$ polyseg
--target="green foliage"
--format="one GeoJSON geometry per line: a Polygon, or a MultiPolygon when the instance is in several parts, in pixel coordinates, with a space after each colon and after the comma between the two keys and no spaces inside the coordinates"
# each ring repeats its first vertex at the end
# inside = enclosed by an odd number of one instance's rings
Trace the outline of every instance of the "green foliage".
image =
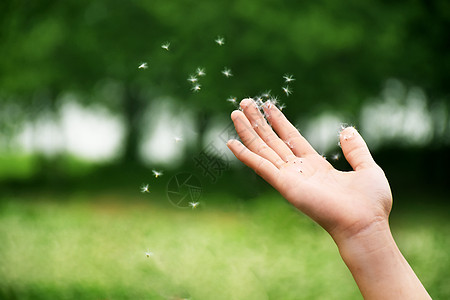
{"type": "MultiPolygon", "coordinates": [[[[236,93],[240,96],[249,95],[271,88],[281,94],[278,82],[286,71],[298,76],[298,97],[307,102],[318,100],[347,109],[352,108],[344,103],[357,104],[365,96],[374,94],[386,78],[394,76],[434,90],[438,94],[448,94],[448,88],[442,84],[449,65],[444,39],[449,17],[445,12],[446,1],[433,1],[428,4],[417,1],[392,4],[379,1],[341,3],[333,0],[312,2],[300,1],[201,1],[192,3],[185,1],[88,1],[40,2],[29,7],[7,0],[3,13],[0,69],[4,75],[0,89],[10,93],[32,93],[40,89],[56,89],[58,93],[68,88],[88,92],[100,79],[111,78],[133,85],[138,89],[165,89],[158,92],[186,98],[189,94],[185,78],[199,65],[205,65],[211,76],[225,65],[229,65],[240,79],[228,86],[217,79],[199,104],[207,107],[211,101],[220,109],[223,101],[212,101],[209,95],[236,93]],[[149,60],[150,69],[145,76],[140,74],[136,67],[141,60],[149,60]],[[212,40],[218,35],[226,37],[225,47],[217,47],[212,40]],[[159,47],[165,41],[171,41],[171,50],[167,53],[159,47]],[[434,61],[442,61],[431,69],[427,66],[434,61]]],[[[311,110],[306,104],[302,109],[311,110]]]]}
{"type": "Polygon", "coordinates": [[[37,159],[35,156],[23,155],[16,155],[4,154],[0,156],[0,181],[3,179],[27,179],[34,175],[36,171],[37,159]]]}
{"type": "Polygon", "coordinates": [[[344,4],[336,0],[308,1],[182,1],[121,1],[117,0],[81,1],[68,0],[63,2],[41,1],[28,5],[10,0],[3,2],[0,14],[0,35],[2,42],[0,49],[0,101],[18,103],[32,115],[39,114],[44,110],[54,110],[63,93],[72,92],[79,96],[76,100],[88,103],[101,103],[117,113],[123,115],[129,129],[125,156],[135,151],[140,113],[154,99],[161,96],[169,96],[199,113],[222,113],[232,108],[225,100],[232,95],[239,98],[256,95],[269,89],[288,105],[291,115],[308,117],[326,109],[354,114],[359,111],[364,100],[377,94],[386,79],[394,77],[409,84],[424,87],[431,100],[449,96],[448,75],[450,68],[447,32],[450,19],[447,1],[413,1],[392,3],[384,1],[348,1],[344,4]],[[203,80],[200,93],[193,93],[186,79],[198,67],[206,67],[207,76],[203,80]],[[284,73],[292,73],[296,78],[293,95],[288,98],[284,97],[281,89],[284,73]],[[108,86],[105,82],[115,82],[114,97],[98,97],[99,91],[108,86]],[[231,68],[235,77],[225,78],[220,72],[225,67],[231,68]],[[225,36],[225,46],[219,46],[213,42],[218,35],[225,36]],[[143,71],[136,67],[143,61],[148,62],[149,68],[143,71]],[[161,48],[161,44],[167,41],[171,43],[170,52],[161,48]]]}

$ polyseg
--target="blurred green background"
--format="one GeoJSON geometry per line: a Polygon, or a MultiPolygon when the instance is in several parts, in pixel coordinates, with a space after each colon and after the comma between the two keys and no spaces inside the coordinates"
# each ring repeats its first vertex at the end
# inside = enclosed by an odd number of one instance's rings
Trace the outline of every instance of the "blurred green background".
{"type": "Polygon", "coordinates": [[[287,116],[319,151],[339,169],[350,170],[337,145],[339,128],[343,124],[355,125],[365,138],[377,162],[382,166],[391,184],[395,204],[390,219],[394,235],[402,251],[434,299],[450,299],[450,222],[449,215],[450,121],[449,116],[450,82],[450,3],[446,1],[272,1],[97,0],[37,1],[3,0],[0,5],[0,299],[362,299],[331,238],[323,230],[284,201],[273,189],[234,159],[223,144],[231,135],[229,115],[236,107],[229,98],[256,97],[267,92],[277,98],[287,116]],[[201,202],[196,210],[175,205],[171,185],[179,172],[195,176],[197,192],[185,186],[179,192],[186,200],[201,202]],[[187,79],[202,67],[207,75],[197,77],[201,88],[197,93],[187,79]],[[296,80],[287,84],[282,77],[291,74],[296,80]],[[150,193],[141,193],[142,184],[150,185],[150,193]],[[164,174],[156,179],[151,170],[161,170],[164,174]],[[221,72],[228,67],[234,76],[227,77],[221,72]],[[287,96],[281,88],[288,86],[294,92],[287,96]],[[225,40],[223,46],[215,42],[220,36],[225,40]]]}

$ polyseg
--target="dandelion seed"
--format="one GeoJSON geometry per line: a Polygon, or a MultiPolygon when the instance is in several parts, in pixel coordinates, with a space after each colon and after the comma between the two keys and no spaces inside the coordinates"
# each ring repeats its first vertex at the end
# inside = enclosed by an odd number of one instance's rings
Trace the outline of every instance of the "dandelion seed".
{"type": "Polygon", "coordinates": [[[148,258],[154,255],[154,253],[149,251],[148,249],[145,253],[146,257],[148,257],[148,258]]]}
{"type": "Polygon", "coordinates": [[[268,100],[266,101],[268,101],[272,104],[275,105],[279,104],[277,103],[279,102],[277,97],[275,96],[272,97],[268,100]]]}
{"type": "Polygon", "coordinates": [[[147,62],[143,62],[137,67],[140,69],[147,69],[148,67],[148,66],[147,62]]]}
{"type": "Polygon", "coordinates": [[[191,83],[195,83],[199,80],[198,79],[195,75],[191,75],[187,80],[191,82],[191,83]]]}
{"type": "Polygon", "coordinates": [[[182,137],[178,136],[175,136],[174,139],[176,143],[181,142],[182,141],[182,137]]]}
{"type": "Polygon", "coordinates": [[[235,97],[230,97],[226,100],[229,102],[233,104],[237,104],[237,98],[235,97]]]}
{"type": "Polygon", "coordinates": [[[285,104],[282,104],[277,108],[281,111],[284,111],[282,110],[287,107],[286,106],[285,104]]]}
{"type": "Polygon", "coordinates": [[[262,107],[266,104],[264,103],[262,98],[256,98],[255,103],[258,108],[261,109],[261,107],[262,107]]]}
{"type": "Polygon", "coordinates": [[[262,95],[262,97],[266,98],[270,98],[271,96],[271,91],[269,90],[270,91],[265,91],[262,95]]]}
{"type": "Polygon", "coordinates": [[[286,74],[282,77],[284,78],[286,83],[288,83],[296,80],[294,79],[293,75],[286,74]]]}
{"type": "Polygon", "coordinates": [[[339,154],[334,154],[333,156],[332,154],[332,159],[336,161],[339,160],[340,156],[339,154]]]}
{"type": "Polygon", "coordinates": [[[224,45],[225,43],[225,41],[223,37],[219,36],[215,39],[215,42],[220,46],[224,45]]]}
{"type": "Polygon", "coordinates": [[[233,76],[230,69],[226,68],[224,68],[224,71],[223,69],[222,74],[226,76],[226,77],[230,77],[233,76]]]}
{"type": "Polygon", "coordinates": [[[290,86],[284,86],[286,87],[282,87],[282,89],[286,95],[286,96],[290,96],[288,95],[292,94],[292,90],[288,87],[290,86]]]}
{"type": "Polygon", "coordinates": [[[197,68],[196,72],[197,76],[200,76],[201,77],[206,75],[204,68],[197,68]]]}
{"type": "Polygon", "coordinates": [[[149,185],[147,184],[143,185],[141,187],[141,192],[143,193],[147,193],[151,192],[149,190],[149,185]]]}
{"type": "Polygon", "coordinates": [[[343,123],[340,125],[339,134],[345,129],[349,127],[353,127],[348,125],[349,124],[343,123]]]}
{"type": "Polygon", "coordinates": [[[191,208],[194,209],[201,203],[199,202],[189,202],[189,206],[193,207],[191,208]]]}
{"type": "Polygon", "coordinates": [[[196,92],[200,91],[201,87],[201,85],[199,84],[195,84],[192,88],[193,91],[196,92]]]}
{"type": "Polygon", "coordinates": [[[152,172],[156,179],[157,177],[158,179],[158,177],[163,175],[163,172],[161,171],[152,170],[152,172]]]}
{"type": "Polygon", "coordinates": [[[161,48],[162,48],[168,51],[169,51],[170,43],[171,42],[167,42],[163,44],[162,43],[161,48]]]}

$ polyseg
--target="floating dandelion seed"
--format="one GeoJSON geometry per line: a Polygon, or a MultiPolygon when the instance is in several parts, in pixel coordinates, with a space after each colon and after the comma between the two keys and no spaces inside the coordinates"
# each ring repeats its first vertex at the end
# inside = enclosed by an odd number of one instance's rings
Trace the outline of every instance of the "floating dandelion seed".
{"type": "Polygon", "coordinates": [[[197,92],[201,89],[201,85],[199,84],[195,84],[192,88],[193,91],[196,92],[197,92]]]}
{"type": "Polygon", "coordinates": [[[199,202],[189,202],[189,204],[192,208],[193,209],[194,209],[201,203],[199,202]]]}
{"type": "Polygon", "coordinates": [[[179,142],[182,141],[182,137],[179,136],[175,136],[174,139],[177,144],[179,142]]]}
{"type": "Polygon", "coordinates": [[[206,75],[204,68],[197,68],[196,72],[197,76],[200,76],[201,77],[206,75]]]}
{"type": "Polygon", "coordinates": [[[233,76],[230,69],[226,68],[224,68],[224,71],[223,69],[222,74],[226,76],[226,77],[230,77],[233,76]]]}
{"type": "Polygon", "coordinates": [[[273,103],[269,100],[266,101],[262,103],[262,107],[265,108],[270,109],[273,105],[273,103]]]}
{"type": "Polygon", "coordinates": [[[146,257],[148,257],[148,258],[154,255],[154,253],[149,251],[148,249],[145,253],[146,257]]]}
{"type": "Polygon", "coordinates": [[[198,79],[196,76],[192,75],[190,76],[189,76],[187,80],[191,82],[191,83],[195,83],[199,80],[198,79]]]}
{"type": "Polygon", "coordinates": [[[263,104],[265,104],[263,100],[261,99],[263,98],[256,98],[255,103],[259,110],[260,109],[265,105],[263,104]]]}
{"type": "Polygon", "coordinates": [[[168,51],[169,51],[170,43],[171,42],[167,42],[163,44],[162,43],[161,48],[162,48],[168,51]]]}
{"type": "Polygon", "coordinates": [[[143,185],[141,187],[141,192],[143,193],[147,193],[151,192],[149,190],[149,185],[147,184],[143,185]]]}
{"type": "Polygon", "coordinates": [[[152,170],[152,172],[156,179],[157,177],[158,179],[158,177],[163,175],[163,172],[161,171],[152,170]]]}
{"type": "Polygon", "coordinates": [[[271,96],[271,91],[269,90],[270,91],[265,91],[262,95],[262,97],[266,98],[270,98],[271,96]]]}
{"type": "Polygon", "coordinates": [[[353,127],[348,125],[349,124],[343,123],[340,125],[339,133],[340,135],[342,131],[349,127],[353,127]]]}
{"type": "Polygon", "coordinates": [[[236,104],[237,102],[237,98],[235,97],[230,97],[226,100],[229,102],[233,104],[236,104]]]}
{"type": "Polygon", "coordinates": [[[285,104],[282,104],[277,108],[281,111],[284,111],[282,110],[287,107],[286,106],[285,104]]]}
{"type": "Polygon", "coordinates": [[[290,86],[284,86],[286,87],[282,87],[282,89],[286,95],[286,96],[290,96],[288,95],[292,94],[292,90],[288,87],[290,86]]]}
{"type": "Polygon", "coordinates": [[[147,69],[148,67],[148,66],[147,62],[143,62],[137,67],[140,69],[147,69]]]}
{"type": "Polygon", "coordinates": [[[284,78],[286,83],[288,83],[296,80],[294,79],[293,75],[286,74],[282,77],[284,78]]]}
{"type": "Polygon", "coordinates": [[[272,104],[276,106],[278,103],[279,102],[277,97],[276,96],[272,96],[269,100],[266,101],[268,101],[272,104]]]}
{"type": "Polygon", "coordinates": [[[339,154],[334,154],[333,156],[332,154],[332,159],[336,161],[339,160],[340,156],[339,154]]]}
{"type": "Polygon", "coordinates": [[[220,46],[224,45],[225,43],[225,41],[223,37],[219,36],[215,39],[215,42],[220,46]]]}

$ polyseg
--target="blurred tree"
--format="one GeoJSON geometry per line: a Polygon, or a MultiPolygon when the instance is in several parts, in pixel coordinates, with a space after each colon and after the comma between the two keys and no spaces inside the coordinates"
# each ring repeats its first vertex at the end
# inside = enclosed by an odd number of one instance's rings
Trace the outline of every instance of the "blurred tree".
{"type": "Polygon", "coordinates": [[[392,2],[377,0],[363,2],[354,0],[343,3],[335,0],[307,1],[237,1],[135,0],[131,1],[109,0],[88,1],[84,0],[58,2],[47,0],[30,3],[22,1],[7,0],[0,3],[0,101],[20,106],[25,113],[21,118],[29,118],[42,112],[55,110],[64,92],[71,92],[78,95],[77,100],[87,104],[99,102],[122,116],[126,123],[127,135],[124,160],[136,160],[141,114],[152,100],[166,94],[198,113],[200,140],[212,113],[231,109],[225,99],[232,95],[237,97],[254,96],[269,89],[289,106],[289,114],[302,115],[314,114],[324,109],[331,109],[357,113],[364,99],[377,93],[386,78],[395,77],[411,84],[424,87],[433,99],[448,98],[450,88],[447,83],[450,64],[448,31],[450,19],[450,4],[445,0],[392,2]],[[197,93],[193,93],[187,78],[198,67],[204,67],[208,75],[201,79],[202,89],[197,93]],[[283,74],[292,73],[297,79],[292,85],[294,94],[288,98],[282,95],[283,74]],[[221,73],[224,67],[229,67],[235,76],[226,79],[221,73]],[[225,36],[225,44],[220,46],[213,41],[218,35],[225,36]],[[140,62],[148,62],[148,70],[138,69],[140,62]],[[161,43],[170,42],[169,51],[161,48],[161,43]],[[98,92],[113,87],[113,95],[98,92]]]}

